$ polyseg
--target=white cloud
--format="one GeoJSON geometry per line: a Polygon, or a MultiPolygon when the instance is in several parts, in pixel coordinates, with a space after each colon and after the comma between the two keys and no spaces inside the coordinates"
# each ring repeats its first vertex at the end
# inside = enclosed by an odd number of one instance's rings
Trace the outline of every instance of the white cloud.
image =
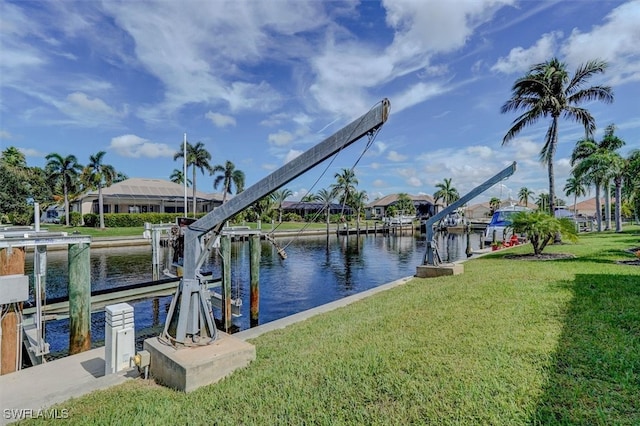
{"type": "Polygon", "coordinates": [[[154,143],[132,134],[128,134],[112,138],[109,148],[113,150],[119,155],[125,157],[137,158],[144,157],[150,158],[167,157],[172,157],[176,151],[170,148],[167,144],[159,143],[154,143]]]}
{"type": "Polygon", "coordinates": [[[8,131],[4,130],[0,130],[0,139],[9,140],[13,139],[13,138],[12,134],[8,131]]]}
{"type": "Polygon", "coordinates": [[[294,137],[292,133],[287,131],[281,130],[276,133],[270,134],[268,138],[269,143],[276,146],[285,146],[291,143],[294,137]]]}
{"type": "Polygon", "coordinates": [[[543,35],[534,45],[527,49],[520,47],[516,47],[512,49],[507,57],[500,58],[491,68],[491,70],[507,74],[520,73],[527,71],[532,65],[544,62],[554,55],[557,48],[557,44],[563,35],[561,32],[552,32],[543,35]]]}
{"type": "Polygon", "coordinates": [[[490,148],[486,146],[471,146],[466,149],[467,153],[482,159],[490,159],[493,154],[493,150],[490,148]]]}
{"type": "Polygon", "coordinates": [[[612,84],[621,84],[627,82],[640,81],[640,0],[625,3],[614,9],[605,19],[605,24],[598,26],[594,26],[590,32],[583,32],[578,29],[574,29],[561,50],[566,57],[568,63],[574,67],[596,58],[608,61],[611,66],[607,71],[607,75],[612,80],[612,84]]]}
{"type": "Polygon", "coordinates": [[[388,154],[386,158],[390,161],[395,162],[400,162],[405,161],[408,157],[408,156],[400,154],[398,152],[391,150],[388,154]]]}
{"type": "Polygon", "coordinates": [[[205,114],[205,118],[210,119],[213,124],[217,127],[223,128],[229,126],[236,126],[236,121],[234,117],[218,113],[216,113],[209,111],[205,114]]]}
{"type": "Polygon", "coordinates": [[[67,95],[66,101],[71,109],[81,109],[87,111],[109,116],[119,116],[120,114],[112,108],[107,105],[101,98],[91,98],[84,93],[79,92],[75,92],[67,95]]]}
{"type": "Polygon", "coordinates": [[[386,186],[387,185],[384,180],[380,179],[375,179],[372,183],[373,186],[378,188],[382,188],[386,186]]]}

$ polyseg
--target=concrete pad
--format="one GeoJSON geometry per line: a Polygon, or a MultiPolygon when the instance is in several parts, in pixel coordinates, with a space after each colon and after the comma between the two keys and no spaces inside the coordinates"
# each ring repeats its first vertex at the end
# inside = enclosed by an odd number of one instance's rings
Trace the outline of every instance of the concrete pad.
{"type": "Polygon", "coordinates": [[[218,331],[218,339],[211,344],[177,349],[162,342],[157,338],[151,338],[144,341],[144,349],[150,352],[151,357],[150,366],[150,374],[158,383],[180,391],[190,392],[202,386],[208,385],[216,382],[238,369],[246,366],[256,358],[255,346],[222,332],[218,331]]]}
{"type": "Polygon", "coordinates": [[[416,277],[423,278],[429,278],[443,276],[463,274],[464,270],[464,265],[460,263],[454,263],[450,264],[436,266],[426,265],[421,265],[417,266],[416,277]]]}

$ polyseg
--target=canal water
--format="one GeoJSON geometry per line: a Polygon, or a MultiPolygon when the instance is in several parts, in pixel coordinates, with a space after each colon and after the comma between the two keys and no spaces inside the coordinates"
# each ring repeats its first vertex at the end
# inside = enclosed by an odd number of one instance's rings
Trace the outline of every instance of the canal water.
{"type": "MultiPolygon", "coordinates": [[[[295,239],[289,238],[278,239],[278,243],[286,249],[287,259],[283,260],[271,244],[263,241],[260,268],[260,325],[414,274],[418,265],[422,264],[426,248],[425,235],[408,233],[395,235],[308,236],[295,239]]],[[[152,280],[151,250],[149,246],[106,248],[91,249],[90,253],[92,290],[114,288],[152,280]]],[[[234,319],[234,324],[240,331],[249,328],[249,243],[235,241],[232,245],[232,297],[242,299],[242,316],[234,319]]],[[[145,338],[155,336],[161,333],[172,296],[129,302],[133,307],[138,349],[145,338]]],[[[68,269],[66,251],[48,251],[47,298],[65,297],[67,293],[68,269]]],[[[467,236],[462,234],[437,233],[436,238],[442,260],[446,262],[466,258],[467,236]]],[[[48,321],[45,326],[46,340],[49,344],[52,356],[64,356],[68,348],[69,320],[48,321]]],[[[92,346],[104,345],[104,311],[92,315],[92,346]]],[[[217,277],[221,276],[221,260],[214,253],[202,269],[217,277]]],[[[480,245],[480,234],[471,234],[471,250],[477,250],[480,245]]],[[[27,274],[32,274],[32,257],[27,255],[27,274]]],[[[220,318],[220,312],[214,309],[215,318],[220,318]]]]}

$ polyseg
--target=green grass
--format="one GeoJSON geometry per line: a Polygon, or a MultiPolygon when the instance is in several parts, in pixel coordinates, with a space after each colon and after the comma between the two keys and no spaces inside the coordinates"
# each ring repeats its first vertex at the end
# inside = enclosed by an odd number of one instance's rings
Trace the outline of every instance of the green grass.
{"type": "Polygon", "coordinates": [[[548,247],[545,252],[573,253],[577,258],[559,261],[531,261],[503,259],[505,254],[532,251],[527,245],[466,262],[464,275],[431,279],[414,279],[404,285],[340,309],[256,338],[257,361],[220,382],[185,395],[153,384],[139,379],[59,405],[68,409],[71,423],[96,424],[372,424],[484,424],[515,425],[533,424],[640,425],[640,266],[618,265],[615,260],[633,257],[625,249],[640,246],[640,228],[631,226],[622,234],[583,235],[578,243],[548,247]]]}

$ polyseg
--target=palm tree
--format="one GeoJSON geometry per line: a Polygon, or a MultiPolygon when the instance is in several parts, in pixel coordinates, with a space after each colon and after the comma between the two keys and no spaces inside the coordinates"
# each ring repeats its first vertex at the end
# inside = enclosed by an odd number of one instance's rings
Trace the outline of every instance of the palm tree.
{"type": "Polygon", "coordinates": [[[573,151],[571,159],[571,165],[574,166],[573,174],[577,177],[586,179],[594,184],[596,195],[596,217],[598,224],[598,231],[602,231],[602,220],[600,210],[600,188],[604,188],[605,192],[605,214],[606,224],[605,229],[610,229],[610,202],[609,183],[610,179],[618,177],[617,187],[621,187],[622,182],[621,177],[623,171],[624,163],[621,156],[616,151],[624,145],[624,141],[614,135],[615,128],[612,124],[606,127],[604,138],[598,143],[592,139],[588,138],[578,141],[573,151]]]}
{"type": "Polygon", "coordinates": [[[286,188],[272,192],[271,197],[272,201],[276,204],[279,212],[279,223],[282,223],[283,205],[284,201],[290,196],[293,195],[292,191],[286,188]]]}
{"type": "Polygon", "coordinates": [[[640,149],[636,149],[631,152],[627,158],[627,159],[624,177],[624,187],[623,187],[627,200],[633,207],[634,215],[637,223],[640,210],[640,149]]]}
{"type": "Polygon", "coordinates": [[[458,191],[452,185],[452,178],[445,178],[443,183],[439,183],[434,186],[439,189],[433,195],[436,203],[441,199],[444,201],[446,206],[460,198],[458,191]]]}
{"type": "Polygon", "coordinates": [[[301,202],[309,202],[309,203],[313,202],[318,201],[318,196],[312,193],[307,193],[301,198],[301,202]]]}
{"type": "Polygon", "coordinates": [[[360,212],[365,208],[365,204],[368,199],[368,195],[367,195],[366,191],[357,191],[352,194],[352,206],[356,212],[356,229],[359,229],[360,212]]]}
{"type": "MultiPolygon", "coordinates": [[[[196,173],[198,169],[204,174],[205,170],[211,173],[212,169],[209,163],[211,159],[211,154],[207,151],[202,142],[198,142],[194,146],[187,142],[186,147],[187,167],[192,166],[192,184],[193,214],[195,218],[197,208],[196,187],[196,173]]],[[[174,155],[174,161],[180,158],[184,158],[183,148],[181,143],[180,149],[174,155]]],[[[188,214],[185,211],[185,216],[188,214]]]]}
{"type": "Polygon", "coordinates": [[[83,167],[78,163],[77,158],[73,155],[71,155],[64,157],[57,153],[52,153],[44,157],[48,160],[45,167],[50,180],[60,185],[63,191],[65,211],[65,225],[69,227],[70,223],[69,192],[73,186],[74,187],[83,167]]]}
{"type": "Polygon", "coordinates": [[[244,190],[245,176],[243,172],[235,169],[235,165],[230,161],[226,161],[225,165],[217,165],[213,167],[212,174],[221,173],[221,174],[215,177],[213,186],[216,190],[221,183],[223,186],[223,198],[222,203],[225,204],[227,194],[232,194],[231,187],[235,186],[236,195],[244,190]]]}
{"type": "Polygon", "coordinates": [[[104,229],[104,208],[103,203],[102,188],[110,186],[117,174],[112,165],[103,164],[103,158],[106,153],[105,151],[101,151],[96,154],[90,156],[89,164],[83,168],[82,179],[89,188],[97,188],[98,192],[100,229],[104,229]]]}
{"type": "MultiPolygon", "coordinates": [[[[184,182],[184,175],[183,171],[178,169],[174,169],[171,174],[169,178],[171,182],[179,184],[183,184],[184,182]]],[[[191,186],[191,179],[187,179],[187,186],[191,186]]]]}
{"type": "Polygon", "coordinates": [[[337,181],[331,186],[335,196],[339,196],[340,204],[351,206],[351,195],[355,192],[358,181],[353,170],[344,168],[341,172],[335,174],[334,177],[337,181]]]}
{"type": "Polygon", "coordinates": [[[330,189],[326,189],[322,188],[324,189],[319,190],[316,196],[316,200],[322,203],[326,211],[325,217],[326,221],[327,229],[329,228],[330,218],[330,210],[332,201],[335,199],[336,195],[335,191],[330,189]]]}
{"type": "Polygon", "coordinates": [[[528,188],[526,187],[521,187],[518,194],[519,200],[519,202],[524,203],[526,208],[527,206],[528,208],[528,201],[536,194],[528,188]]]}
{"type": "Polygon", "coordinates": [[[549,194],[544,193],[540,193],[537,198],[536,201],[537,207],[538,205],[538,210],[547,211],[548,211],[547,207],[549,206],[549,194]]]}
{"type": "Polygon", "coordinates": [[[579,66],[570,80],[566,65],[554,57],[549,61],[532,66],[527,75],[516,80],[512,88],[512,97],[501,108],[502,113],[523,110],[524,112],[513,121],[513,125],[504,136],[502,144],[506,144],[513,139],[526,127],[535,124],[538,120],[551,116],[551,122],[546,133],[544,145],[540,153],[540,161],[547,165],[549,182],[549,211],[554,212],[556,199],[555,192],[554,158],[558,141],[558,123],[561,116],[581,123],[584,127],[586,136],[590,137],[595,130],[595,120],[587,110],[576,106],[582,103],[597,100],[609,103],[613,101],[612,89],[608,86],[596,86],[586,87],[589,79],[596,74],[603,73],[607,67],[607,62],[595,60],[579,66]]]}
{"type": "Polygon", "coordinates": [[[574,217],[577,217],[577,197],[584,196],[586,195],[586,189],[585,184],[583,180],[573,176],[568,178],[566,183],[564,187],[565,195],[567,196],[574,195],[574,217]]]}
{"type": "Polygon", "coordinates": [[[492,214],[498,209],[499,209],[501,205],[501,201],[500,198],[496,197],[492,197],[489,202],[490,209],[492,214]]]}

